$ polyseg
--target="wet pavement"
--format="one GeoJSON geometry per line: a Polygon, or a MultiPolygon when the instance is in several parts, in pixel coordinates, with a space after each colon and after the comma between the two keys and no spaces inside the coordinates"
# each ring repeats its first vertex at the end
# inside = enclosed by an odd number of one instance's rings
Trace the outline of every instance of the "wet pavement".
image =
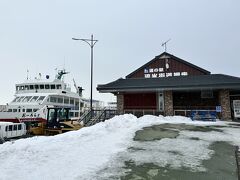
{"type": "Polygon", "coordinates": [[[182,124],[163,124],[145,128],[136,132],[133,143],[127,152],[120,154],[111,167],[102,171],[101,173],[105,174],[105,178],[100,178],[103,179],[140,180],[209,180],[237,180],[237,166],[235,156],[235,147],[231,142],[227,142],[226,139],[229,139],[229,135],[223,131],[227,130],[231,130],[239,126],[233,124],[228,126],[198,126],[182,124]],[[208,142],[208,136],[210,140],[208,142]],[[216,136],[216,141],[214,140],[216,136]]]}

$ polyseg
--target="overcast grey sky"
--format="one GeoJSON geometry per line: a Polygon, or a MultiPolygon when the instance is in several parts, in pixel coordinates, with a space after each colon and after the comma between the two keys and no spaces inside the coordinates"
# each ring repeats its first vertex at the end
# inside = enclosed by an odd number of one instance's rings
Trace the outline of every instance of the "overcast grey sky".
{"type": "MultiPolygon", "coordinates": [[[[28,68],[32,78],[40,72],[44,75],[49,74],[53,76],[56,68],[62,68],[65,63],[65,68],[72,73],[65,77],[67,81],[72,83],[72,77],[76,80],[77,84],[85,88],[84,96],[89,98],[90,86],[90,48],[83,42],[70,40],[72,37],[81,38],[90,38],[91,33],[99,40],[94,49],[94,88],[98,84],[104,84],[125,76],[164,51],[160,44],[171,37],[171,40],[168,45],[168,52],[172,54],[215,73],[224,73],[240,77],[240,61],[239,57],[240,47],[240,0],[234,0],[123,0],[119,1],[109,0],[13,0],[0,0],[0,61],[1,65],[0,78],[1,87],[0,104],[4,104],[12,100],[15,89],[15,83],[19,83],[25,80],[28,68]]],[[[108,101],[114,100],[111,95],[99,94],[95,89],[93,98],[108,101]]]]}

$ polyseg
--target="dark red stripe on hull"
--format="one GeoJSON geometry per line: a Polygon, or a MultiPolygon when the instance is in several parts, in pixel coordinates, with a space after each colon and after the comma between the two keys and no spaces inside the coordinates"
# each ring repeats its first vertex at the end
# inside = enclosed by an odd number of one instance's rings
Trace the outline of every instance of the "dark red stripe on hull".
{"type": "Polygon", "coordinates": [[[19,119],[0,119],[0,122],[8,122],[19,123],[20,122],[19,119]]]}
{"type": "Polygon", "coordinates": [[[0,122],[11,122],[15,123],[24,122],[37,122],[41,121],[42,122],[46,122],[46,119],[40,118],[23,118],[19,119],[0,119],[0,122]]]}

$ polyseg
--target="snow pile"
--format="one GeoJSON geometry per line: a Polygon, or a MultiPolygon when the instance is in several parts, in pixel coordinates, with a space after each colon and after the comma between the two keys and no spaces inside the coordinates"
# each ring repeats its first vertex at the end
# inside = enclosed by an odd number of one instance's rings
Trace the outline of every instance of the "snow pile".
{"type": "MultiPolygon", "coordinates": [[[[172,139],[164,139],[154,142],[134,142],[133,139],[136,131],[148,126],[166,123],[183,123],[195,125],[227,125],[223,122],[192,122],[189,118],[181,117],[165,117],[145,116],[137,119],[134,115],[127,115],[117,116],[103,123],[97,124],[91,127],[84,128],[78,131],[71,132],[51,137],[37,137],[18,140],[14,142],[10,142],[0,145],[0,180],[19,178],[19,180],[46,179],[95,179],[97,173],[111,168],[119,169],[123,164],[124,160],[131,159],[139,163],[151,162],[163,166],[169,164],[173,166],[180,167],[184,161],[191,166],[199,166],[200,160],[210,158],[212,151],[207,149],[209,142],[203,140],[198,142],[194,141],[198,150],[194,149],[188,149],[189,145],[193,144],[193,140],[187,139],[188,136],[199,136],[186,131],[182,135],[186,138],[172,139]],[[147,149],[149,153],[139,151],[129,152],[129,147],[134,146],[147,149]],[[171,156],[171,152],[168,150],[172,148],[173,151],[187,153],[183,156],[177,155],[171,156]],[[120,157],[123,157],[122,161],[118,161],[120,157]],[[185,157],[190,156],[190,161],[185,157]],[[174,160],[175,164],[172,163],[174,160]]],[[[231,137],[240,133],[229,131],[226,127],[226,133],[230,136],[226,140],[232,141],[231,137]]],[[[108,176],[106,171],[105,176],[108,176]]]]}

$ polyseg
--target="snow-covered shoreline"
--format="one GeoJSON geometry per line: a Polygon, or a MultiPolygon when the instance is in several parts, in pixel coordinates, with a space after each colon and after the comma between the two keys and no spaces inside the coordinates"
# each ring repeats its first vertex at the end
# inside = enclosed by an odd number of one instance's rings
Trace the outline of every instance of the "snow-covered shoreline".
{"type": "Polygon", "coordinates": [[[93,126],[84,128],[78,131],[75,131],[51,137],[36,137],[25,139],[21,139],[14,142],[15,143],[10,142],[0,145],[0,180],[15,179],[23,180],[38,179],[91,179],[97,172],[105,167],[109,166],[109,162],[120,153],[125,152],[131,145],[136,131],[141,129],[144,127],[167,123],[177,124],[182,123],[201,126],[208,125],[216,125],[223,126],[229,123],[221,121],[211,122],[191,121],[191,119],[178,116],[173,117],[153,116],[148,115],[138,118],[129,114],[124,114],[126,115],[117,116],[105,122],[97,124],[93,126]]]}

